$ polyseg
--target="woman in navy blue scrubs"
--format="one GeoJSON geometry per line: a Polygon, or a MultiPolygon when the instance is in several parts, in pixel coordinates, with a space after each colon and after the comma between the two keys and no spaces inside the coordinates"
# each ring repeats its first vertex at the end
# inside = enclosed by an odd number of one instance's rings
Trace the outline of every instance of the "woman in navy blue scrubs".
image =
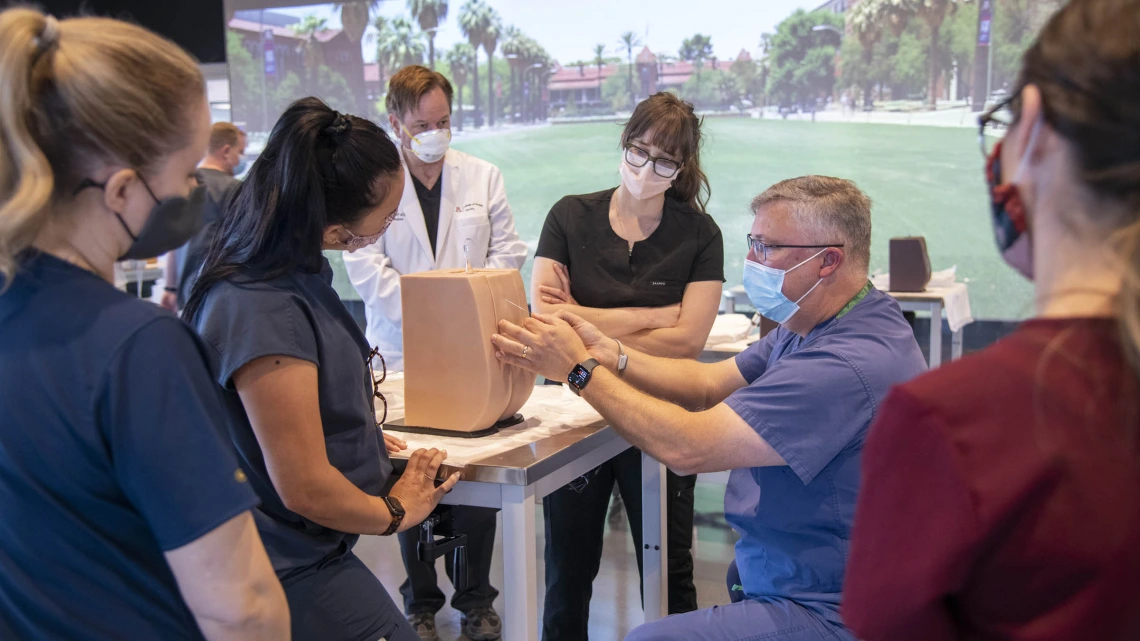
{"type": "Polygon", "coordinates": [[[168,311],[114,288],[114,263],[121,258],[151,258],[179,246],[195,232],[202,195],[191,191],[194,171],[205,150],[210,125],[204,82],[196,63],[175,45],[135,25],[89,17],[59,21],[30,8],[0,11],[0,639],[120,640],[288,639],[287,603],[258,536],[250,509],[258,502],[224,432],[225,412],[196,335],[168,311]]]}
{"type": "Polygon", "coordinates": [[[313,97],[290,105],[275,126],[266,145],[224,215],[184,313],[213,350],[231,418],[232,437],[262,503],[254,516],[291,608],[294,640],[332,641],[416,640],[416,636],[375,575],[351,552],[360,534],[389,535],[420,523],[458,479],[455,474],[437,489],[434,480],[445,453],[434,450],[414,452],[405,473],[386,495],[381,496],[392,471],[386,447],[402,449],[399,439],[383,438],[375,417],[373,383],[369,372],[370,350],[367,340],[331,286],[332,271],[321,250],[353,250],[376,241],[396,214],[404,183],[399,153],[385,133],[368,120],[338,113],[313,97]]]}

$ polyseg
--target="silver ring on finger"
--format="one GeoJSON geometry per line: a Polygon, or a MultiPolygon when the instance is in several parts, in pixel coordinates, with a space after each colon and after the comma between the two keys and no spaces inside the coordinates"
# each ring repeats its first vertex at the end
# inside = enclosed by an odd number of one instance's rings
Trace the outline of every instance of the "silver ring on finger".
{"type": "Polygon", "coordinates": [[[432,476],[425,473],[424,472],[423,476],[433,483],[435,482],[435,478],[432,476]]]}
{"type": "Polygon", "coordinates": [[[524,345],[523,347],[522,358],[527,359],[529,350],[529,345],[524,345]]]}

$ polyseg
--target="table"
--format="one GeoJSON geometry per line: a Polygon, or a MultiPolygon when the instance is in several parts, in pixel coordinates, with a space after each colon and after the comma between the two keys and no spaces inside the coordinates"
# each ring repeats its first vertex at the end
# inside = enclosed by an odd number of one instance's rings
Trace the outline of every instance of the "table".
{"type": "MultiPolygon", "coordinates": [[[[627,449],[631,446],[599,418],[585,425],[563,429],[525,445],[508,447],[484,457],[441,466],[439,477],[444,478],[457,471],[461,473],[460,482],[444,499],[443,504],[502,509],[503,528],[504,598],[507,607],[503,617],[503,638],[510,641],[539,639],[537,568],[540,552],[537,548],[536,513],[537,501],[627,449]]],[[[654,621],[666,615],[666,553],[665,466],[642,453],[643,511],[643,568],[645,621],[654,621]]],[[[409,442],[410,449],[424,446],[454,448],[470,447],[472,439],[418,435],[399,432],[399,437],[409,442]]],[[[563,393],[561,387],[539,386],[520,412],[525,417],[534,416],[531,408],[554,395],[563,393]]],[[[402,404],[394,406],[390,400],[389,421],[403,416],[402,404]]],[[[387,397],[397,384],[402,390],[402,380],[385,382],[381,389],[387,397]]],[[[492,444],[501,434],[478,439],[479,445],[492,444]]],[[[393,455],[393,460],[399,469],[408,456],[393,455]]]]}
{"type": "MultiPolygon", "coordinates": [[[[949,287],[928,288],[923,292],[886,292],[897,301],[902,311],[925,311],[930,313],[929,355],[929,367],[932,369],[940,366],[942,357],[942,342],[941,319],[948,303],[953,304],[952,298],[968,296],[967,284],[963,283],[955,283],[949,287]]],[[[951,334],[951,361],[960,358],[963,352],[962,327],[972,321],[971,317],[960,325],[955,322],[950,322],[951,334]]],[[[966,299],[966,314],[968,318],[968,299],[966,299]]]]}

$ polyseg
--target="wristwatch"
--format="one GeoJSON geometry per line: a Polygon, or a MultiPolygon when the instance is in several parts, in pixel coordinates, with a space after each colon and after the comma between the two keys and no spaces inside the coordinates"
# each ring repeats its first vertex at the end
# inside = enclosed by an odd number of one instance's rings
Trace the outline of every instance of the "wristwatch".
{"type": "Polygon", "coordinates": [[[624,373],[627,367],[628,361],[628,356],[624,351],[623,346],[619,339],[614,339],[617,344],[619,352],[619,355],[616,374],[620,377],[624,377],[624,373]]]}
{"type": "Polygon", "coordinates": [[[399,500],[392,496],[381,497],[387,506],[392,516],[392,520],[388,528],[380,535],[385,536],[389,536],[397,532],[402,523],[406,512],[399,500]]]}
{"type": "Polygon", "coordinates": [[[581,392],[586,386],[591,378],[593,369],[599,365],[597,360],[592,358],[574,366],[567,378],[570,390],[576,395],[580,396],[581,392]]]}

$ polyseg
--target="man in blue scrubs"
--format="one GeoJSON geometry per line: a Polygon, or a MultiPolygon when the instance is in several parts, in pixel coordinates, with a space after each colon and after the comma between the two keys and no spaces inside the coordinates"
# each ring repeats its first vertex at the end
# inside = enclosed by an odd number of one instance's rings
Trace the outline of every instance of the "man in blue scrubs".
{"type": "Polygon", "coordinates": [[[726,517],[739,534],[732,584],[734,604],[669,617],[636,629],[627,639],[779,639],[786,640],[853,639],[840,618],[841,593],[860,474],[860,457],[864,436],[887,389],[920,373],[926,367],[911,330],[893,299],[873,288],[867,280],[871,232],[869,199],[850,181],[813,175],[781,182],[752,201],[755,217],[749,238],[743,285],[757,310],[782,325],[734,359],[714,364],[649,357],[618,343],[569,313],[527,319],[521,327],[504,322],[492,340],[501,359],[555,380],[566,380],[628,440],[681,474],[732,470],[725,498],[726,517]]]}

